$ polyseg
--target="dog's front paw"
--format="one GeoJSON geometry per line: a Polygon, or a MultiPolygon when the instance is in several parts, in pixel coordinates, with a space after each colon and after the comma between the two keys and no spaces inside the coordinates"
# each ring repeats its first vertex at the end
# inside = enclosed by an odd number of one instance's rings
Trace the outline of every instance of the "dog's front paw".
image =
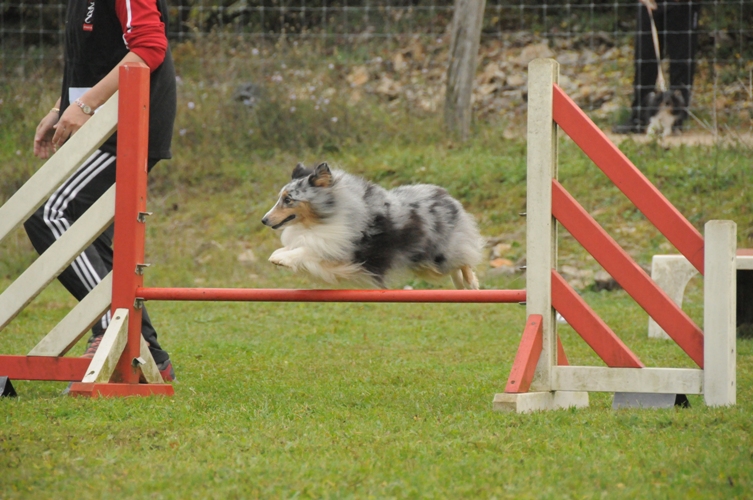
{"type": "Polygon", "coordinates": [[[293,267],[289,259],[287,259],[285,253],[280,251],[285,249],[278,249],[269,257],[268,261],[273,264],[280,267],[284,267],[291,268],[293,267]]]}
{"type": "Polygon", "coordinates": [[[306,259],[306,249],[298,247],[294,248],[283,247],[272,253],[268,260],[275,265],[288,268],[294,271],[300,270],[302,264],[306,259]]]}
{"type": "Polygon", "coordinates": [[[274,263],[273,259],[274,259],[281,254],[285,252],[289,251],[289,249],[285,247],[281,247],[283,248],[279,248],[274,251],[273,252],[268,259],[269,261],[274,263]]]}

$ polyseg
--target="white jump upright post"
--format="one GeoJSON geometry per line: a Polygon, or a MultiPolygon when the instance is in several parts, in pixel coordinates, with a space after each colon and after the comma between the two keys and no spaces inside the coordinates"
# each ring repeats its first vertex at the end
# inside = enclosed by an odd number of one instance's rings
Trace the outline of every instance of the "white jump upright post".
{"type": "Polygon", "coordinates": [[[557,179],[557,148],[558,128],[553,119],[553,101],[552,86],[558,82],[559,64],[551,59],[540,59],[532,62],[529,67],[529,97],[527,135],[527,177],[526,230],[526,286],[527,292],[526,315],[538,314],[543,317],[542,329],[543,337],[542,350],[531,387],[532,391],[551,391],[551,367],[556,364],[556,329],[555,312],[552,305],[552,281],[551,270],[557,266],[557,223],[552,214],[552,179],[557,179]]]}
{"type": "Polygon", "coordinates": [[[493,405],[496,410],[523,412],[560,408],[588,406],[588,393],[580,391],[553,391],[552,368],[558,364],[558,342],[555,312],[552,303],[552,271],[557,266],[557,223],[552,214],[552,180],[557,178],[557,148],[558,128],[553,119],[553,85],[558,83],[559,64],[551,59],[536,59],[529,64],[527,143],[527,191],[526,220],[527,243],[526,270],[526,315],[529,319],[541,316],[541,328],[542,338],[540,355],[530,386],[530,392],[504,392],[495,395],[493,405]]]}
{"type": "Polygon", "coordinates": [[[713,220],[705,224],[704,287],[704,401],[709,406],[735,405],[736,399],[736,225],[733,221],[713,220]]]}

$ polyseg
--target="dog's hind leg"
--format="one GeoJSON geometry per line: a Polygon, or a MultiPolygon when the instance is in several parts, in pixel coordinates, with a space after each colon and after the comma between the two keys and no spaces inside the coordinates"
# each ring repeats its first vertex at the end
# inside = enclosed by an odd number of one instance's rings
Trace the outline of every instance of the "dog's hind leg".
{"type": "Polygon", "coordinates": [[[473,290],[479,290],[479,284],[476,276],[471,266],[467,265],[463,265],[460,269],[462,273],[462,277],[465,285],[465,288],[473,290]]]}
{"type": "Polygon", "coordinates": [[[456,269],[452,271],[451,271],[450,275],[453,283],[456,289],[460,289],[460,290],[464,289],[462,272],[460,269],[456,269]]]}

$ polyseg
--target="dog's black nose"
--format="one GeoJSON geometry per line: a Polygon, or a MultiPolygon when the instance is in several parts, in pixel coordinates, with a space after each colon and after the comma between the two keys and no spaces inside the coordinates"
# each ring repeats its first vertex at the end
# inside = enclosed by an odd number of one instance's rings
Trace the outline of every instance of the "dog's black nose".
{"type": "Polygon", "coordinates": [[[266,217],[261,220],[261,221],[264,225],[268,225],[268,219],[266,217]]]}

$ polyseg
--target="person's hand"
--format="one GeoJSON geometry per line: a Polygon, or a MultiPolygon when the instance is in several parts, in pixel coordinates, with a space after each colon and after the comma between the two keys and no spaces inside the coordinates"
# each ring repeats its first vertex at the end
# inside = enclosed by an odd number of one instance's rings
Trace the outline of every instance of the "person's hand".
{"type": "Polygon", "coordinates": [[[53,149],[52,139],[55,131],[54,127],[59,119],[59,111],[51,110],[40,122],[37,127],[34,139],[34,155],[39,158],[44,159],[48,159],[53,149]]]}
{"type": "Polygon", "coordinates": [[[71,104],[66,109],[55,126],[55,132],[52,138],[52,146],[57,150],[74,134],[86,123],[90,117],[77,105],[71,104]]]}
{"type": "Polygon", "coordinates": [[[646,6],[646,8],[652,11],[657,9],[657,5],[655,0],[639,0],[640,2],[646,6]]]}

